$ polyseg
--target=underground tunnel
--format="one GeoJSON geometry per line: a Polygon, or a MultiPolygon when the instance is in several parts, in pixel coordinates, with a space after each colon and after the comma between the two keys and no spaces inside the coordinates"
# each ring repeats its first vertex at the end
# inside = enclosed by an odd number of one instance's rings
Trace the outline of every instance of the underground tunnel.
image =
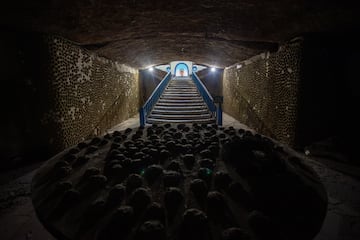
{"type": "Polygon", "coordinates": [[[52,1],[19,1],[6,4],[1,10],[1,86],[0,187],[0,229],[4,239],[120,239],[273,239],[314,240],[360,239],[360,166],[358,154],[358,92],[359,20],[356,4],[351,2],[282,0],[268,2],[223,0],[183,1],[106,0],[52,1]]]}

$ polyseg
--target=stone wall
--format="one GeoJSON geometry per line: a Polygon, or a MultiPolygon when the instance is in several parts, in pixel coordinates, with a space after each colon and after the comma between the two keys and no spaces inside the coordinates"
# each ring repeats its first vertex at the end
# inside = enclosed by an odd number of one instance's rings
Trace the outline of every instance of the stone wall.
{"type": "Polygon", "coordinates": [[[134,69],[97,56],[62,38],[51,36],[44,36],[37,34],[8,31],[0,41],[2,56],[0,64],[0,70],[3,81],[0,90],[0,106],[3,112],[0,121],[0,162],[0,170],[18,166],[28,162],[44,160],[59,151],[88,137],[101,134],[107,129],[137,114],[139,106],[139,90],[138,71],[134,69]]]}
{"type": "Polygon", "coordinates": [[[225,69],[223,81],[224,101],[224,111],[244,123],[261,133],[268,135],[290,145],[294,144],[295,140],[297,111],[300,79],[302,44],[302,39],[296,39],[286,44],[281,46],[277,52],[273,53],[264,53],[225,69]]]}
{"type": "MultiPolygon", "coordinates": [[[[43,116],[41,120],[43,125],[57,130],[56,134],[58,142],[56,144],[63,148],[70,146],[92,135],[100,135],[107,129],[120,122],[125,120],[134,115],[138,112],[139,100],[138,72],[134,69],[97,56],[75,45],[64,39],[56,37],[47,37],[46,41],[48,45],[50,60],[49,77],[48,82],[50,91],[53,96],[51,99],[52,103],[51,107],[43,116]]],[[[55,141],[55,139],[49,139],[49,141],[55,141]]]]}

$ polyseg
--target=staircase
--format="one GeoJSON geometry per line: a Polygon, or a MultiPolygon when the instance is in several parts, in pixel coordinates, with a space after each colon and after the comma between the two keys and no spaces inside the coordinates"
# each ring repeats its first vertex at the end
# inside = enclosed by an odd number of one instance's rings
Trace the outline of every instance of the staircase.
{"type": "Polygon", "coordinates": [[[177,77],[171,79],[168,85],[153,108],[148,117],[146,122],[151,124],[156,123],[215,123],[215,119],[209,110],[192,79],[187,77],[177,77]]]}

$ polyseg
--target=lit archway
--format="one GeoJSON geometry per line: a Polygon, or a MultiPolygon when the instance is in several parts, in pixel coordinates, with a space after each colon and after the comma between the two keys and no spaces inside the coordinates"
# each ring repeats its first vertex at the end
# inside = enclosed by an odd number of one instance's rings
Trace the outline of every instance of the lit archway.
{"type": "Polygon", "coordinates": [[[175,76],[182,76],[184,77],[189,76],[189,69],[187,65],[188,64],[182,63],[178,63],[175,68],[175,76]]]}

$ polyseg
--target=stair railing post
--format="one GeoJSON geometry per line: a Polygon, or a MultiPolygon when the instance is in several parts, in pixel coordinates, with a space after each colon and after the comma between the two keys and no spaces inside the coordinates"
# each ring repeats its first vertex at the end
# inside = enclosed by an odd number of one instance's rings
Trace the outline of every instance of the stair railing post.
{"type": "Polygon", "coordinates": [[[223,123],[222,116],[222,110],[223,96],[215,96],[214,98],[214,102],[216,105],[216,119],[217,125],[222,126],[222,121],[223,123]]]}
{"type": "Polygon", "coordinates": [[[221,126],[223,125],[222,114],[222,107],[221,105],[223,104],[219,103],[217,109],[217,125],[221,126]]]}
{"type": "Polygon", "coordinates": [[[146,122],[145,115],[145,109],[142,107],[141,107],[139,112],[140,116],[140,126],[144,127],[145,125],[145,120],[146,122]]]}

